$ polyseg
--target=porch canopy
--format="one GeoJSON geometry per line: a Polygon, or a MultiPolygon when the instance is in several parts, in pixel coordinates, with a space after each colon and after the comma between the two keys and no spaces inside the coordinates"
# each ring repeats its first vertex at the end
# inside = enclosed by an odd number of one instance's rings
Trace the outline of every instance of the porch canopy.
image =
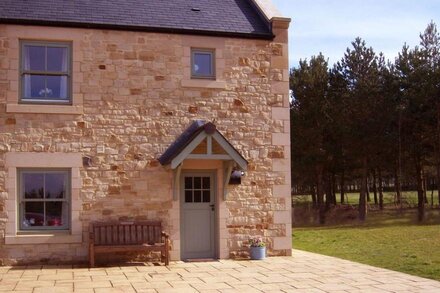
{"type": "Polygon", "coordinates": [[[226,199],[227,193],[227,187],[232,170],[239,170],[243,171],[247,170],[248,162],[243,157],[221,133],[217,129],[213,123],[200,120],[195,120],[168,148],[159,158],[159,162],[163,165],[169,165],[174,171],[174,199],[177,199],[182,162],[186,159],[203,160],[220,160],[224,161],[224,180],[224,196],[226,199]]]}

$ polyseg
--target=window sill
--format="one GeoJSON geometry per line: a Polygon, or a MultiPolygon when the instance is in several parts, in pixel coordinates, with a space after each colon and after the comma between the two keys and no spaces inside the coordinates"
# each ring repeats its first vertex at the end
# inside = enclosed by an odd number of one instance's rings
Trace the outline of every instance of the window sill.
{"type": "Polygon", "coordinates": [[[220,81],[205,79],[192,79],[190,80],[182,80],[181,84],[183,88],[184,87],[189,87],[208,88],[213,88],[224,89],[226,85],[226,81],[220,81]]]}
{"type": "Polygon", "coordinates": [[[83,114],[83,106],[67,105],[48,105],[26,104],[7,104],[6,111],[8,113],[25,113],[48,114],[64,114],[79,115],[83,114]]]}
{"type": "Polygon", "coordinates": [[[45,232],[44,234],[30,234],[10,236],[5,236],[5,245],[30,244],[57,244],[78,243],[82,243],[82,235],[80,234],[71,235],[70,232],[59,232],[49,233],[45,232]]]}

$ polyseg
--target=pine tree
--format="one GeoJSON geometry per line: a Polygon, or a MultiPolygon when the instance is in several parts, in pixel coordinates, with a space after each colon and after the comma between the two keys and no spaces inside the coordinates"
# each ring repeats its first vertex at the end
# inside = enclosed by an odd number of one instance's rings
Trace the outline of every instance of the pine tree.
{"type": "Polygon", "coordinates": [[[425,90],[429,96],[428,98],[435,107],[431,108],[435,111],[431,114],[435,117],[436,122],[432,132],[436,134],[433,138],[434,140],[433,144],[435,149],[434,162],[436,167],[437,175],[438,202],[440,207],[440,35],[434,22],[430,22],[422,35],[420,33],[420,40],[421,52],[426,68],[426,77],[427,81],[426,86],[429,88],[425,90]]]}
{"type": "Polygon", "coordinates": [[[300,171],[301,176],[307,176],[311,182],[316,182],[317,206],[319,210],[319,219],[322,224],[325,220],[324,187],[323,179],[324,175],[324,168],[328,155],[325,149],[325,131],[329,122],[328,117],[328,109],[329,105],[327,101],[328,83],[328,64],[323,54],[317,56],[313,56],[309,62],[306,60],[300,60],[299,68],[291,70],[290,81],[290,85],[293,92],[293,100],[291,106],[292,163],[292,166],[295,166],[296,172],[300,171]]]}
{"type": "Polygon", "coordinates": [[[349,138],[347,142],[351,151],[352,157],[357,163],[359,167],[361,180],[361,190],[359,198],[359,218],[362,222],[366,219],[367,209],[366,201],[368,173],[369,167],[369,158],[375,153],[376,133],[378,121],[376,114],[379,109],[381,79],[380,81],[380,73],[381,69],[384,65],[383,57],[377,56],[371,47],[367,47],[365,42],[361,38],[357,38],[352,43],[352,49],[348,48],[341,61],[336,64],[334,71],[345,80],[346,101],[345,105],[347,108],[349,120],[347,122],[349,125],[349,138]]]}

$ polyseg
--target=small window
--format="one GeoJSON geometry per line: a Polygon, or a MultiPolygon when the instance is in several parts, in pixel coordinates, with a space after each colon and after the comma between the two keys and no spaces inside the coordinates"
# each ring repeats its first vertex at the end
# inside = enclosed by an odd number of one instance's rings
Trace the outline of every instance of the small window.
{"type": "Polygon", "coordinates": [[[31,169],[27,170],[19,170],[19,194],[20,192],[19,210],[20,230],[65,230],[69,229],[70,200],[70,170],[35,170],[31,169]]]}
{"type": "Polygon", "coordinates": [[[185,176],[184,184],[185,190],[185,203],[211,203],[211,178],[209,177],[189,176],[185,176]]]}
{"type": "Polygon", "coordinates": [[[46,103],[67,104],[71,103],[71,96],[70,92],[71,84],[71,61],[70,59],[71,49],[70,43],[22,41],[21,44],[21,66],[20,70],[21,90],[21,102],[26,103],[46,103]]]}
{"type": "Polygon", "coordinates": [[[211,79],[215,79],[215,54],[214,50],[202,49],[192,49],[191,56],[191,72],[192,78],[211,79]]]}

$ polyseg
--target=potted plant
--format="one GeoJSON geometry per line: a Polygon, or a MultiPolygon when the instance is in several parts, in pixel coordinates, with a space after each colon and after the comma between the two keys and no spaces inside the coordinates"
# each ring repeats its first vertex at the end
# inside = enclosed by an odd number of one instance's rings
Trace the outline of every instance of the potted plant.
{"type": "Polygon", "coordinates": [[[261,260],[265,258],[266,254],[266,245],[262,239],[261,237],[254,237],[256,238],[251,238],[249,239],[250,249],[249,254],[250,252],[250,258],[253,260],[261,260]]]}

